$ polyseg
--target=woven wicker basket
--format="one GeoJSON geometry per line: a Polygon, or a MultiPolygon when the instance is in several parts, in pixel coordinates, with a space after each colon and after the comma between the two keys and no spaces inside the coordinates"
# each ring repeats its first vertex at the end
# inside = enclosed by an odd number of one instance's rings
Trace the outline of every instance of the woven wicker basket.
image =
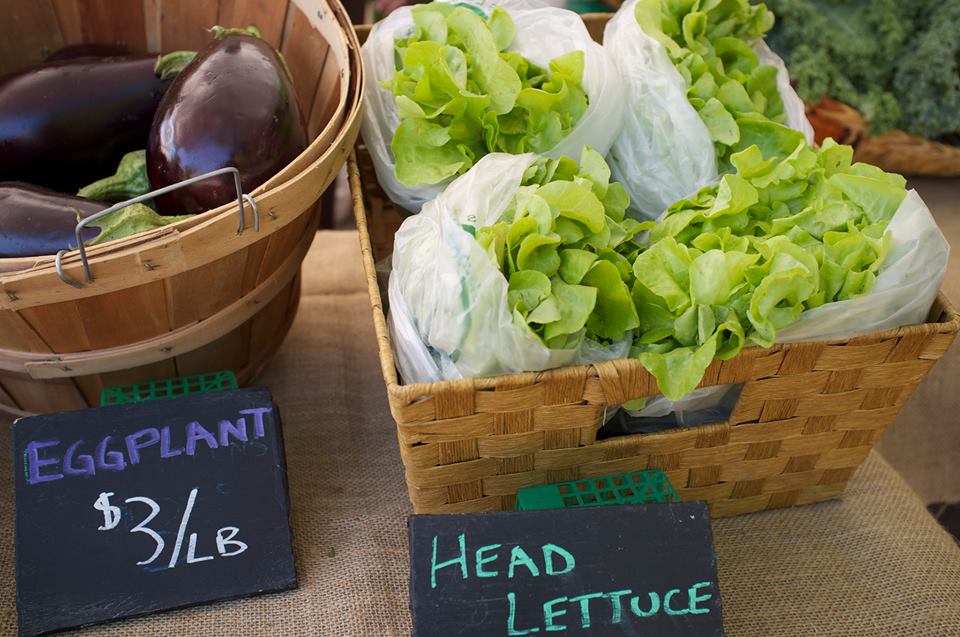
{"type": "Polygon", "coordinates": [[[885,170],[913,176],[949,177],[960,177],[960,147],[943,144],[912,135],[900,130],[892,130],[878,136],[867,134],[867,123],[861,114],[852,107],[825,97],[818,104],[805,103],[808,118],[813,126],[817,143],[821,143],[824,138],[831,137],[840,142],[853,145],[855,149],[855,160],[873,164],[885,170]]]}
{"type": "Polygon", "coordinates": [[[258,24],[265,39],[282,51],[294,79],[311,142],[305,152],[250,194],[260,210],[260,228],[255,232],[251,207],[245,207],[246,230],[238,234],[239,210],[235,202],[168,226],[87,250],[93,281],[87,282],[76,250],[63,260],[65,274],[84,285],[73,288],[58,277],[53,255],[26,259],[0,259],[0,412],[11,415],[80,408],[97,403],[103,387],[232,368],[242,384],[251,381],[283,340],[298,306],[300,263],[308,249],[319,220],[316,202],[341,168],[358,135],[363,86],[357,42],[344,8],[335,0],[214,0],[198,3],[185,0],[126,0],[111,3],[80,0],[5,0],[4,11],[19,25],[0,44],[0,73],[37,63],[47,51],[78,42],[123,43],[132,51],[196,49],[209,39],[208,27],[217,23],[235,25],[258,24]]]}
{"type": "MultiPolygon", "coordinates": [[[[960,328],[960,317],[942,294],[934,304],[928,323],[846,340],[747,348],[731,361],[715,361],[708,369],[700,386],[743,383],[741,392],[728,422],[597,440],[596,432],[605,410],[630,400],[659,394],[654,378],[633,358],[539,372],[404,386],[398,380],[375,264],[392,254],[394,233],[403,220],[379,187],[369,156],[361,145],[348,163],[355,213],[388,400],[396,423],[410,499],[417,513],[453,513],[514,509],[517,490],[529,486],[656,468],[665,471],[683,499],[706,499],[714,516],[727,516],[836,498],[932,365],[945,353],[960,328]]],[[[600,41],[608,14],[583,15],[591,36],[600,41]]],[[[356,28],[361,43],[369,27],[356,28]]]]}
{"type": "Polygon", "coordinates": [[[451,513],[514,509],[517,491],[523,487],[655,468],[664,470],[683,499],[706,499],[714,516],[725,516],[821,501],[838,495],[932,365],[948,350],[960,326],[960,317],[942,295],[937,298],[927,323],[845,340],[777,345],[769,349],[750,346],[733,359],[710,365],[700,387],[742,382],[741,392],[728,422],[596,440],[598,425],[607,407],[658,394],[655,379],[633,358],[531,373],[403,386],[398,379],[375,264],[390,254],[399,216],[373,180],[369,161],[351,158],[348,166],[380,357],[391,412],[395,418],[411,503],[417,513],[451,513]]]}

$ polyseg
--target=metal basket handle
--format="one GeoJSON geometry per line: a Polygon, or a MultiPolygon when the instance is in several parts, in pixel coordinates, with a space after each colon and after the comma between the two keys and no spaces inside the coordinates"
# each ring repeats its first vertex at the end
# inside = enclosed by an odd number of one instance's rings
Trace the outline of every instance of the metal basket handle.
{"type": "MultiPolygon", "coordinates": [[[[244,200],[248,203],[252,210],[254,222],[254,230],[259,233],[260,227],[260,221],[258,208],[252,196],[243,193],[239,170],[234,167],[226,167],[183,180],[165,187],[160,188],[116,204],[104,210],[83,219],[76,226],[75,235],[87,283],[93,283],[94,279],[92,275],[82,235],[83,230],[87,225],[112,213],[134,204],[139,203],[193,184],[206,179],[226,174],[232,174],[236,189],[239,212],[239,223],[237,234],[242,234],[246,228],[244,216],[244,200]]],[[[62,262],[63,256],[72,250],[64,249],[57,252],[55,263],[56,272],[61,280],[65,283],[79,289],[83,288],[84,284],[70,277],[64,272],[62,262]]]]}

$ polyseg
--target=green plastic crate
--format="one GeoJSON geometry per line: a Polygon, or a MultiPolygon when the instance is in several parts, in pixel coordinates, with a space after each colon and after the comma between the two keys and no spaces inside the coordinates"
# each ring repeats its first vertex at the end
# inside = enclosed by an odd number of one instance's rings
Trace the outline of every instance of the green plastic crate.
{"type": "Polygon", "coordinates": [[[517,510],[535,510],[600,506],[616,504],[636,504],[678,502],[679,496],[666,474],[659,470],[647,470],[627,474],[623,474],[524,488],[518,492],[517,503],[517,510]]]}
{"type": "Polygon", "coordinates": [[[105,388],[101,391],[100,406],[134,403],[194,394],[198,394],[239,388],[236,377],[233,371],[220,371],[216,372],[177,377],[131,385],[105,388]]]}

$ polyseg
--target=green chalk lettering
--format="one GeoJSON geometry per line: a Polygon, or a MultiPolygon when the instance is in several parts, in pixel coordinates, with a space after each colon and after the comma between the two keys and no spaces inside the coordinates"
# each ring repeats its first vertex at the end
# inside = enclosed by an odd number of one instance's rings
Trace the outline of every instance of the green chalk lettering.
{"type": "Polygon", "coordinates": [[[508,578],[513,578],[516,568],[520,566],[526,567],[530,572],[532,576],[536,577],[540,575],[539,570],[532,558],[519,546],[515,546],[511,552],[510,562],[508,568],[508,578]]]}
{"type": "Polygon", "coordinates": [[[610,598],[612,606],[611,623],[616,624],[620,623],[622,610],[621,597],[628,595],[633,591],[630,589],[624,589],[607,593],[606,596],[610,598]]]}
{"type": "Polygon", "coordinates": [[[568,573],[574,569],[576,562],[574,556],[567,550],[555,544],[549,543],[542,547],[545,566],[545,573],[548,575],[562,575],[568,573]],[[565,567],[561,570],[555,570],[553,560],[553,555],[558,555],[564,559],[565,563],[565,567]]]}
{"type": "Polygon", "coordinates": [[[483,565],[496,560],[498,556],[495,554],[484,558],[483,553],[487,551],[492,551],[500,548],[503,544],[493,544],[491,545],[484,546],[477,550],[476,555],[476,575],[480,578],[495,577],[500,573],[497,571],[486,571],[483,569],[483,565]]]}
{"type": "Polygon", "coordinates": [[[664,597],[663,604],[664,609],[667,615],[673,616],[686,614],[689,612],[689,608],[685,608],[681,610],[676,610],[670,607],[670,601],[672,597],[680,592],[679,589],[672,589],[666,593],[664,597]]]}
{"type": "Polygon", "coordinates": [[[526,635],[538,632],[541,630],[537,627],[533,627],[526,629],[518,630],[515,628],[516,614],[516,597],[514,592],[508,592],[507,596],[509,607],[507,628],[508,632],[508,636],[512,637],[526,635]]]}
{"type": "Polygon", "coordinates": [[[688,609],[691,614],[703,614],[712,612],[709,608],[698,608],[697,606],[698,602],[706,601],[712,598],[713,594],[699,595],[697,593],[697,589],[712,586],[712,582],[707,581],[697,583],[690,587],[688,591],[689,599],[689,607],[688,609]]]}
{"type": "Polygon", "coordinates": [[[548,601],[543,604],[543,611],[546,631],[562,631],[566,630],[567,626],[562,624],[554,624],[554,618],[567,614],[567,609],[553,609],[554,605],[568,601],[568,597],[559,597],[548,601]]]}
{"type": "Polygon", "coordinates": [[[655,592],[650,591],[648,594],[651,604],[650,610],[646,611],[641,610],[639,604],[639,597],[637,596],[631,598],[631,609],[634,614],[641,618],[650,617],[656,614],[660,608],[660,602],[659,595],[655,592]]]}
{"type": "Polygon", "coordinates": [[[589,600],[604,597],[604,593],[599,592],[597,593],[592,593],[569,598],[570,603],[578,602],[580,606],[581,620],[581,628],[589,628],[591,625],[591,618],[589,608],[589,600]]]}
{"type": "Polygon", "coordinates": [[[438,537],[434,536],[432,546],[431,577],[431,588],[436,588],[436,575],[437,571],[443,568],[459,564],[462,576],[466,580],[468,577],[467,560],[466,553],[465,534],[459,534],[458,539],[460,552],[459,556],[438,564],[437,561],[438,537]]]}

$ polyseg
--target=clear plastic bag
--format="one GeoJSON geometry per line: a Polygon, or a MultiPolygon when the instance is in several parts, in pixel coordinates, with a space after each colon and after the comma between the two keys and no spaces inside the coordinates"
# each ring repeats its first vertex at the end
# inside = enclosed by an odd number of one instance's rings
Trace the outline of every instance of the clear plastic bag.
{"type": "MultiPolygon", "coordinates": [[[[847,338],[924,322],[937,295],[946,272],[950,248],[926,205],[914,190],[909,190],[888,226],[893,238],[891,249],[870,292],[862,297],[830,303],[803,312],[797,321],[779,331],[776,340],[782,343],[847,338]]],[[[648,401],[642,410],[630,412],[635,417],[658,417],[671,413],[680,414],[714,408],[721,404],[731,385],[698,388],[676,402],[657,396],[648,401]]]]}
{"type": "MultiPolygon", "coordinates": [[[[542,155],[555,159],[563,156],[578,157],[586,144],[605,156],[620,131],[624,108],[623,90],[616,68],[603,48],[592,40],[579,15],[567,10],[548,6],[534,0],[503,0],[495,3],[476,0],[465,4],[471,4],[487,14],[498,4],[509,13],[515,24],[516,35],[510,48],[545,69],[550,60],[574,50],[584,50],[583,88],[589,99],[588,109],[577,125],[558,145],[542,155]]],[[[418,212],[424,204],[439,194],[452,179],[436,184],[426,184],[412,187],[403,185],[396,179],[391,144],[394,132],[399,124],[394,96],[391,91],[380,86],[381,81],[392,79],[394,74],[394,42],[396,38],[408,37],[414,27],[410,7],[405,5],[374,26],[361,50],[365,73],[365,104],[362,121],[362,135],[370,153],[380,185],[395,204],[411,212],[418,212]]]]}
{"type": "Polygon", "coordinates": [[[443,192],[424,206],[420,214],[408,217],[395,235],[392,267],[388,287],[390,329],[398,368],[405,383],[423,382],[539,370],[627,355],[632,336],[607,347],[585,339],[577,349],[549,349],[524,325],[516,324],[507,302],[508,282],[487,253],[462,226],[467,224],[477,229],[495,224],[514,197],[524,172],[539,157],[533,154],[513,155],[496,153],[485,156],[470,171],[454,180],[443,192]]]}
{"type": "MultiPolygon", "coordinates": [[[[605,28],[604,45],[618,69],[624,85],[626,109],[622,131],[611,149],[608,159],[614,178],[625,186],[636,209],[653,219],[673,203],[716,181],[718,174],[715,150],[707,129],[686,96],[687,86],[661,44],[642,30],[633,13],[637,0],[631,0],[623,4],[605,28]]],[[[752,44],[760,62],[778,68],[777,85],[783,101],[788,126],[803,133],[809,142],[813,143],[813,130],[806,118],[802,101],[791,87],[785,64],[761,40],[752,44]]]]}

